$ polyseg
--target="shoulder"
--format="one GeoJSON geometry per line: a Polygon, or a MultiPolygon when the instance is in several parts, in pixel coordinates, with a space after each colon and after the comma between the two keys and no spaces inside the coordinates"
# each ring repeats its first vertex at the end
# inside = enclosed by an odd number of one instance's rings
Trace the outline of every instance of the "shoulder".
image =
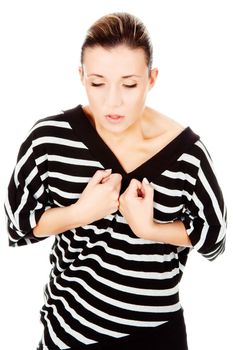
{"type": "Polygon", "coordinates": [[[206,162],[211,163],[212,161],[211,156],[206,145],[200,136],[189,126],[185,126],[168,116],[156,110],[146,106],[145,112],[149,121],[150,121],[151,129],[150,128],[151,135],[155,133],[155,137],[160,136],[161,135],[169,140],[175,140],[179,141],[181,158],[189,157],[190,161],[193,156],[192,161],[196,160],[195,164],[200,166],[200,164],[206,162]]]}
{"type": "Polygon", "coordinates": [[[158,111],[149,107],[146,107],[145,110],[144,114],[145,126],[147,123],[148,132],[150,133],[150,137],[159,137],[163,136],[172,139],[177,136],[184,131],[186,127],[182,125],[173,119],[158,111]]]}
{"type": "Polygon", "coordinates": [[[53,130],[58,128],[65,129],[69,129],[71,128],[69,123],[66,117],[66,114],[62,111],[60,113],[42,118],[37,120],[35,124],[33,126],[30,131],[30,133],[34,134],[46,132],[46,131],[50,130],[55,131],[53,130]]]}
{"type": "Polygon", "coordinates": [[[70,122],[69,111],[76,110],[75,109],[65,110],[60,112],[56,114],[41,118],[36,121],[32,127],[28,132],[25,137],[21,145],[20,149],[20,153],[22,154],[26,153],[29,148],[33,150],[38,149],[48,144],[62,144],[69,141],[75,139],[74,134],[70,122]]]}
{"type": "Polygon", "coordinates": [[[71,135],[70,131],[72,131],[72,124],[71,122],[75,115],[76,116],[80,109],[80,104],[76,107],[71,109],[62,110],[56,114],[44,117],[37,120],[29,131],[27,137],[32,140],[36,138],[46,136],[63,137],[71,135]]]}

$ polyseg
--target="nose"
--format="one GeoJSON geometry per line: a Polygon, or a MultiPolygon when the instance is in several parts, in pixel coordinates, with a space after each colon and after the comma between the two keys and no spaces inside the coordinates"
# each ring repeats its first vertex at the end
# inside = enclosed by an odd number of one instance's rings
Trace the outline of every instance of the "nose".
{"type": "Polygon", "coordinates": [[[105,101],[107,106],[111,108],[113,107],[117,107],[121,105],[122,103],[122,98],[121,93],[117,87],[113,86],[110,86],[106,94],[105,101]]]}

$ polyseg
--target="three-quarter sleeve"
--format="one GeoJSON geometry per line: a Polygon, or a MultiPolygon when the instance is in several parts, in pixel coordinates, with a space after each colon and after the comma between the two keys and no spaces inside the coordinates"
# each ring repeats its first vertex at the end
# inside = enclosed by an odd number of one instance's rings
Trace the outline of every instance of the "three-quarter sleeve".
{"type": "Polygon", "coordinates": [[[193,192],[186,204],[183,213],[182,219],[192,244],[195,249],[209,260],[213,260],[225,250],[225,236],[227,221],[227,214],[222,192],[219,185],[214,172],[212,161],[208,152],[202,142],[198,141],[197,145],[199,149],[200,161],[195,184],[193,192]]]}
{"type": "Polygon", "coordinates": [[[38,167],[38,160],[37,163],[33,146],[33,139],[31,133],[20,148],[17,160],[17,163],[14,170],[8,187],[7,197],[5,203],[5,208],[7,219],[7,225],[9,237],[9,246],[20,246],[37,242],[45,238],[38,238],[33,235],[33,229],[46,209],[50,208],[51,204],[49,200],[44,179],[46,178],[46,174],[40,174],[38,167]]]}

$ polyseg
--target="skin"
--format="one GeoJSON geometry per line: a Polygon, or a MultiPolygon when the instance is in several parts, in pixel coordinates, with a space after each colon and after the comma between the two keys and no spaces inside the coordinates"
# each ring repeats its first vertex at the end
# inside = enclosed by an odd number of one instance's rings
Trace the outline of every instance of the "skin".
{"type": "MultiPolygon", "coordinates": [[[[110,49],[106,49],[98,46],[85,49],[83,66],[79,68],[81,81],[85,89],[88,100],[88,105],[84,107],[84,111],[98,133],[118,158],[124,168],[129,173],[165,146],[184,129],[181,125],[145,105],[148,93],[155,84],[159,69],[155,68],[149,71],[146,62],[143,49],[131,49],[123,45],[110,49]],[[104,116],[110,114],[125,115],[125,117],[121,123],[115,124],[110,123],[104,116]]],[[[153,189],[146,179],[141,182],[133,178],[124,193],[120,194],[122,176],[107,170],[98,170],[91,179],[76,203],[66,208],[55,208],[47,210],[42,216],[33,232],[35,236],[47,236],[51,234],[57,234],[76,227],[82,226],[102,218],[119,210],[125,218],[135,235],[141,238],[182,246],[191,246],[190,241],[182,222],[178,221],[166,224],[159,224],[153,221],[153,189]],[[95,202],[102,203],[96,207],[95,202]]]]}
{"type": "Polygon", "coordinates": [[[97,132],[105,139],[110,139],[115,144],[136,139],[141,140],[143,136],[142,124],[146,98],[149,91],[154,85],[158,72],[156,68],[151,71],[150,77],[148,76],[149,72],[145,62],[145,58],[143,49],[131,50],[124,46],[119,46],[113,49],[108,50],[101,47],[87,48],[84,54],[84,65],[79,69],[81,80],[85,88],[89,104],[86,109],[95,125],[97,132]],[[113,114],[124,115],[127,117],[123,123],[112,125],[104,119],[105,114],[113,114]],[[123,76],[135,75],[128,78],[123,78],[123,76]],[[92,84],[103,84],[100,86],[92,86],[92,84]],[[97,74],[103,76],[102,78],[92,74],[97,74]]]}

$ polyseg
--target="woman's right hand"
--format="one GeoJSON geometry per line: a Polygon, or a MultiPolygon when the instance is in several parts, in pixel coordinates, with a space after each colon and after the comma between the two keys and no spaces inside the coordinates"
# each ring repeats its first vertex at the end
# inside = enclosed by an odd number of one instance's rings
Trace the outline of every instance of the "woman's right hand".
{"type": "Polygon", "coordinates": [[[119,206],[119,197],[122,175],[115,173],[111,175],[111,170],[98,170],[91,179],[81,195],[79,200],[75,203],[69,206],[52,208],[46,210],[40,218],[39,221],[33,229],[33,233],[35,237],[44,237],[65,232],[66,231],[82,226],[100,219],[118,210],[119,206]]]}
{"type": "Polygon", "coordinates": [[[91,179],[82,193],[79,199],[73,206],[76,206],[77,214],[77,218],[81,225],[82,226],[100,219],[104,217],[117,211],[119,207],[119,192],[120,194],[122,176],[118,173],[111,173],[111,169],[106,170],[97,170],[93,177],[91,179]]]}

